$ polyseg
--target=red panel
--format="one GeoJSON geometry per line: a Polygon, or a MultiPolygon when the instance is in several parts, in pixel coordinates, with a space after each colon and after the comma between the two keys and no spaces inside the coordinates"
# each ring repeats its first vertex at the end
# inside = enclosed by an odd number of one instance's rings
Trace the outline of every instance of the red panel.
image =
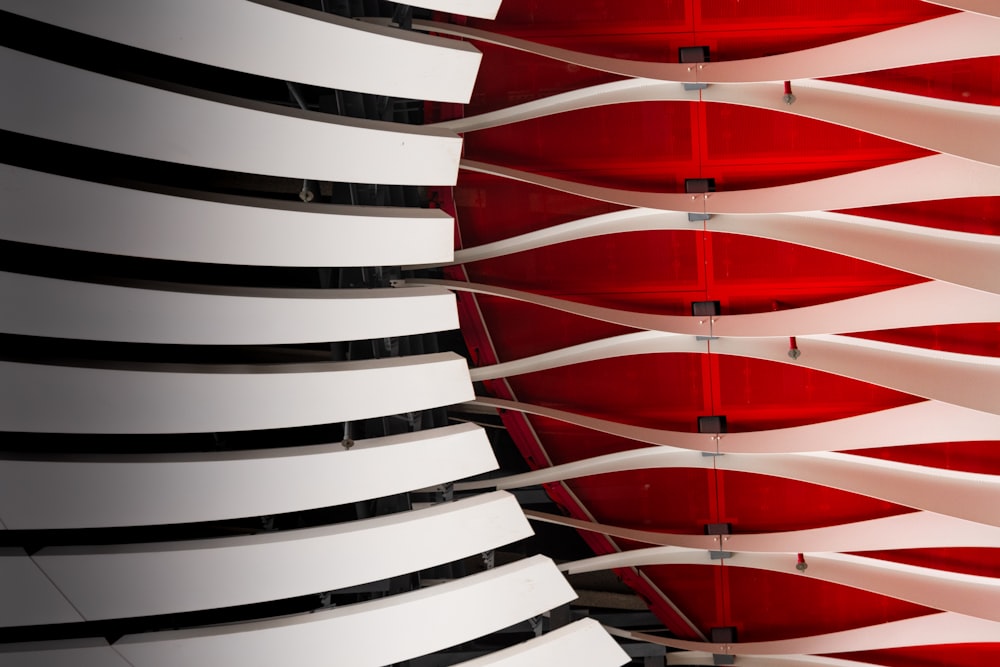
{"type": "Polygon", "coordinates": [[[468,133],[465,150],[468,158],[586,183],[635,190],[683,193],[683,179],[699,176],[714,177],[720,191],[773,186],[832,176],[930,155],[928,151],[848,128],[769,110],[723,104],[694,104],[686,102],[642,102],[584,109],[468,133]],[[704,133],[708,141],[702,145],[692,142],[696,133],[704,133]],[[702,117],[695,120],[693,111],[702,117]]]}
{"type": "Polygon", "coordinates": [[[467,265],[471,280],[508,287],[536,291],[544,285],[544,293],[590,303],[622,307],[643,301],[643,293],[656,292],[658,304],[648,310],[666,314],[690,314],[690,300],[684,294],[705,289],[699,277],[698,246],[700,232],[636,232],[580,240],[467,265]],[[666,296],[675,291],[678,296],[666,296]]]}
{"type": "Polygon", "coordinates": [[[718,471],[721,493],[719,522],[733,523],[735,533],[775,532],[803,530],[890,516],[910,512],[908,508],[842,491],[797,481],[731,471],[718,471]]]}
{"type": "Polygon", "coordinates": [[[802,0],[675,0],[668,2],[646,0],[624,3],[610,3],[603,0],[581,0],[568,7],[562,3],[543,0],[505,0],[496,21],[470,20],[474,26],[564,48],[614,57],[676,63],[679,45],[710,45],[715,60],[729,60],[774,54],[814,47],[944,15],[952,11],[914,0],[855,0],[829,5],[802,0]]]}
{"type": "Polygon", "coordinates": [[[740,641],[765,641],[787,639],[814,634],[819,627],[825,632],[835,632],[895,621],[936,612],[931,609],[879,595],[798,575],[794,570],[794,556],[789,555],[789,574],[727,566],[730,589],[728,599],[732,612],[733,623],[738,627],[740,641]]]}
{"type": "Polygon", "coordinates": [[[479,296],[478,300],[485,321],[491,323],[494,328],[504,327],[503,334],[495,338],[494,343],[499,359],[506,361],[534,355],[560,348],[631,332],[633,329],[569,314],[517,301],[485,296],[479,296]]]}
{"type": "MultiPolygon", "coordinates": [[[[682,192],[685,177],[714,177],[720,190],[766,187],[846,173],[927,155],[926,151],[852,130],[774,112],[719,104],[639,103],[578,111],[467,134],[466,157],[599,185],[665,192],[682,192]]],[[[807,306],[912,284],[924,279],[833,254],[773,241],[696,230],[634,233],[584,240],[466,266],[470,279],[590,303],[657,313],[687,314],[691,299],[721,300],[724,313],[749,313],[807,306]]],[[[914,402],[911,396],[795,366],[718,355],[664,354],[604,360],[486,383],[498,395],[645,426],[693,432],[698,414],[726,414],[731,431],[763,430],[836,419],[914,402]]],[[[951,11],[917,0],[857,0],[827,4],[806,0],[728,0],[614,3],[604,1],[506,0],[497,23],[472,21],[478,27],[599,54],[674,62],[678,45],[709,44],[714,60],[753,57],[821,45],[943,15],[951,11]]],[[[888,503],[796,481],[702,468],[618,472],[546,486],[553,498],[573,516],[639,528],[699,533],[706,523],[727,521],[739,532],[792,530],[881,517],[911,510],[888,503]]],[[[928,613],[922,607],[798,576],[721,567],[663,567],[642,570],[701,629],[736,624],[744,642],[838,631],[928,613]]],[[[463,246],[469,247],[616,209],[612,206],[494,177],[462,173],[455,196],[463,246]]],[[[462,297],[464,330],[478,364],[513,359],[626,332],[625,328],[502,299],[462,297]]],[[[486,45],[483,69],[468,115],[614,79],[610,76],[486,45]]],[[[1000,88],[996,57],[843,77],[848,82],[949,99],[997,105],[1000,88]]],[[[558,422],[507,412],[503,419],[525,457],[536,467],[645,446],[558,422]]],[[[912,224],[994,235],[1000,233],[1000,196],[869,208],[851,213],[912,224]]],[[[854,453],[921,465],[994,474],[1000,472],[997,442],[931,444],[854,453]]],[[[999,356],[1000,325],[992,323],[869,333],[862,337],[962,353],[999,356]]],[[[926,549],[872,554],[884,559],[997,577],[998,549],[926,549]]],[[[961,648],[877,652],[861,659],[901,666],[984,664],[961,648]]],[[[691,638],[693,632],[654,588],[629,569],[619,572],[677,634],[691,638]]],[[[607,538],[587,532],[585,538],[598,554],[616,548],[607,538]]],[[[997,660],[999,644],[990,644],[980,654],[997,660]]]]}
{"type": "Polygon", "coordinates": [[[1000,56],[987,57],[921,65],[831,78],[830,80],[911,94],[976,104],[1000,106],[1000,56]]]}
{"type": "Polygon", "coordinates": [[[845,213],[895,222],[976,234],[1000,235],[1000,197],[981,197],[898,204],[894,205],[844,210],[845,213]]]}
{"type": "Polygon", "coordinates": [[[507,179],[461,170],[455,193],[455,200],[463,247],[470,247],[500,240],[576,219],[611,212],[621,207],[507,179]]]}
{"type": "MultiPolygon", "coordinates": [[[[989,357],[1000,357],[1000,323],[967,323],[963,324],[939,325],[873,332],[855,333],[856,337],[916,347],[989,357]]],[[[982,317],[988,313],[981,313],[982,317]]]]}
{"type": "Polygon", "coordinates": [[[929,548],[921,549],[864,552],[857,555],[922,567],[994,578],[1000,577],[1000,548],[929,548]]]}
{"type": "Polygon", "coordinates": [[[861,450],[854,450],[852,454],[916,465],[983,474],[1000,475],[1000,441],[990,441],[934,443],[918,445],[861,450]]]}
{"type": "Polygon", "coordinates": [[[568,483],[574,492],[587,507],[599,508],[593,515],[601,522],[641,529],[683,533],[699,533],[705,524],[715,522],[711,505],[714,494],[711,471],[698,469],[630,471],[577,479],[568,483]],[[628,503],[621,502],[624,497],[629,497],[628,503]]]}
{"type": "Polygon", "coordinates": [[[524,52],[482,42],[473,43],[483,54],[477,81],[465,115],[472,115],[510,106],[568,91],[617,80],[618,76],[581,67],[524,52]]]}
{"type": "Polygon", "coordinates": [[[696,427],[694,416],[705,409],[702,393],[702,360],[698,354],[661,354],[628,357],[597,361],[510,378],[509,382],[520,399],[613,420],[626,414],[629,422],[637,425],[692,432],[696,427]]]}

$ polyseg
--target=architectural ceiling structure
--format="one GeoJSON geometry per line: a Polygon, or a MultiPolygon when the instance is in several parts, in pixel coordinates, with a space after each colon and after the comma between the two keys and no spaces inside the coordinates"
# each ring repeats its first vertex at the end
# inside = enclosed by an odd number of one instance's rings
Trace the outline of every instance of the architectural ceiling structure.
{"type": "Polygon", "coordinates": [[[484,52],[480,77],[468,106],[429,105],[439,126],[464,132],[463,165],[456,188],[438,193],[458,222],[456,259],[440,282],[457,291],[481,407],[497,410],[534,472],[465,486],[512,488],[541,482],[565,512],[532,518],[578,528],[598,557],[563,566],[569,572],[612,569],[646,600],[675,638],[644,637],[671,646],[668,664],[798,665],[972,666],[1000,660],[1000,454],[1000,12],[988,3],[897,1],[692,0],[634,2],[506,0],[495,22],[442,15],[415,27],[468,40],[484,52]]]}
{"type": "Polygon", "coordinates": [[[739,664],[749,667],[968,667],[1000,661],[1000,14],[989,0],[634,0],[422,0],[419,8],[372,0],[0,1],[0,251],[0,666],[329,665],[352,667],[497,667],[739,664]],[[615,573],[652,612],[630,627],[590,603],[572,608],[574,582],[594,573],[615,573]],[[562,551],[530,536],[556,527],[590,549],[562,551]],[[505,464],[504,432],[518,449],[518,471],[505,464]],[[524,509],[540,485],[551,502],[524,509]]]}

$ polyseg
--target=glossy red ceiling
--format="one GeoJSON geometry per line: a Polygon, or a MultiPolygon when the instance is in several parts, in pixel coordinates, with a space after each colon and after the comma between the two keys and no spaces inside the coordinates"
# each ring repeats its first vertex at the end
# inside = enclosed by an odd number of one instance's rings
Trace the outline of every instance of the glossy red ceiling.
{"type": "MultiPolygon", "coordinates": [[[[579,182],[636,190],[683,193],[685,178],[710,177],[725,191],[801,182],[918,158],[929,151],[854,130],[766,110],[709,103],[651,102],[597,107],[466,134],[465,158],[579,182]]],[[[570,242],[449,269],[451,277],[633,311],[686,315],[693,300],[719,300],[725,314],[766,312],[829,302],[923,282],[925,278],[831,253],[780,242],[695,229],[687,231],[634,232],[570,242]]],[[[592,362],[486,382],[490,394],[637,425],[694,433],[698,415],[725,414],[732,432],[765,430],[832,420],[921,401],[916,396],[805,368],[709,353],[644,355],[592,362]]],[[[916,0],[872,0],[826,3],[809,0],[640,0],[618,3],[601,0],[505,0],[497,21],[469,21],[476,27],[570,49],[621,58],[676,62],[679,46],[708,45],[714,62],[764,56],[827,44],[949,14],[953,11],[916,0]]],[[[807,483],[723,470],[659,469],[591,476],[546,487],[572,516],[632,528],[701,535],[706,524],[729,522],[737,534],[820,527],[911,512],[909,508],[807,483]]],[[[788,574],[719,566],[652,566],[620,572],[678,637],[693,638],[713,627],[736,626],[740,641],[766,641],[833,632],[928,614],[936,610],[871,593],[788,574]]],[[[619,208],[612,205],[498,177],[463,171],[448,206],[457,214],[459,246],[471,247],[619,208]]],[[[515,359],[631,331],[622,327],[496,297],[460,295],[464,336],[478,365],[515,359]]],[[[467,116],[611,80],[618,77],[478,42],[485,58],[467,116]]],[[[927,96],[993,105],[1000,105],[1000,58],[984,58],[839,77],[839,81],[927,96]]],[[[531,465],[541,467],[644,446],[631,441],[551,420],[506,412],[505,423],[531,465]]],[[[850,213],[911,224],[984,234],[1000,234],[1000,197],[985,197],[868,208],[850,213]]],[[[1000,356],[1000,323],[931,326],[854,335],[906,345],[993,357],[1000,356]]],[[[861,451],[859,455],[972,472],[1000,474],[1000,442],[930,444],[861,451]]],[[[1000,636],[996,644],[883,650],[843,657],[892,666],[981,665],[1000,660],[1000,636]]],[[[887,560],[1000,578],[1000,549],[938,549],[866,553],[887,560]]],[[[646,546],[583,533],[598,554],[646,546]]],[[[458,110],[438,107],[429,112],[445,118],[458,110]]]]}

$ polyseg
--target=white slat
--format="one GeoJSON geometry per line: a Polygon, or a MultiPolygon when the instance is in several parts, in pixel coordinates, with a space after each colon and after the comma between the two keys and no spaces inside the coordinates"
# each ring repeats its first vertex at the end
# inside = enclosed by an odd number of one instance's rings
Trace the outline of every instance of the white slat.
{"type": "Polygon", "coordinates": [[[0,459],[0,515],[8,529],[82,528],[196,522],[238,517],[275,514],[343,504],[414,490],[493,470],[498,466],[484,431],[475,425],[463,424],[436,429],[359,441],[348,451],[336,444],[224,453],[135,455],[50,458],[44,460],[0,459]]]}
{"type": "Polygon", "coordinates": [[[327,664],[355,667],[380,667],[447,648],[525,620],[575,598],[575,593],[548,558],[537,556],[419,591],[307,614],[255,622],[169,632],[124,636],[114,647],[133,664],[143,667],[216,667],[220,665],[239,665],[243,667],[312,666],[320,655],[327,664]]]}
{"type": "Polygon", "coordinates": [[[30,90],[32,94],[0,96],[0,128],[18,133],[128,155],[230,171],[330,181],[411,185],[453,185],[456,181],[462,140],[447,130],[301,111],[208,94],[197,97],[102,75],[0,47],[0,83],[12,90],[30,90]]]}
{"type": "MultiPolygon", "coordinates": [[[[502,491],[423,509],[320,527],[247,536],[149,544],[43,548],[32,559],[88,621],[172,613],[248,604],[339,589],[414,572],[493,549],[532,536],[532,531],[514,496],[502,491]]],[[[0,611],[31,600],[0,599],[0,611]]]]}
{"type": "MultiPolygon", "coordinates": [[[[278,1],[212,0],[87,0],[86,4],[73,0],[0,0],[0,9],[79,32],[155,52],[233,70],[323,87],[398,97],[464,103],[469,101],[482,55],[469,43],[368,24],[278,1]]],[[[476,0],[477,5],[499,4],[498,0],[476,0]]]]}

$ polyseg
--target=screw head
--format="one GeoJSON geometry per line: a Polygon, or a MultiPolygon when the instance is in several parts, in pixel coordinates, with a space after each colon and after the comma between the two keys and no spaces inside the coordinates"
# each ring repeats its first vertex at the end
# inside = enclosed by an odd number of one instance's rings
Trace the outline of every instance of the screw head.
{"type": "Polygon", "coordinates": [[[797,348],[793,348],[788,350],[788,356],[794,360],[798,359],[801,355],[801,351],[797,348]]]}
{"type": "Polygon", "coordinates": [[[789,93],[783,95],[783,100],[786,105],[792,105],[796,100],[796,95],[789,93]]]}

